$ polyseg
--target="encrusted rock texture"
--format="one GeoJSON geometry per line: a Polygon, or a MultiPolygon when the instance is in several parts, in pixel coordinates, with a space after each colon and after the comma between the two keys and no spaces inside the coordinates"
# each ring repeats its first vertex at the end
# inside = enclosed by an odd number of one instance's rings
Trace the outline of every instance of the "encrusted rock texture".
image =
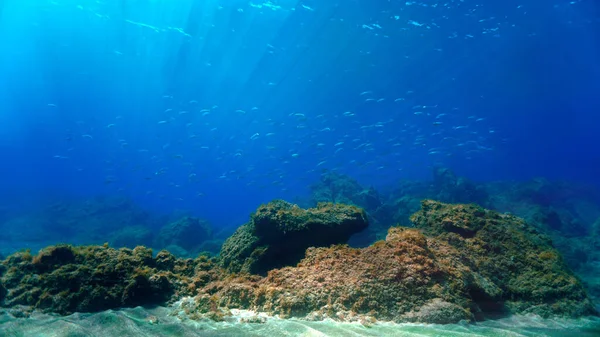
{"type": "Polygon", "coordinates": [[[342,321],[358,321],[366,325],[379,319],[401,322],[450,323],[486,319],[516,313],[534,313],[546,317],[558,315],[573,317],[597,314],[581,283],[568,269],[548,238],[517,217],[501,214],[473,205],[453,205],[425,199],[420,210],[411,217],[416,228],[395,227],[390,229],[386,238],[366,248],[352,248],[341,243],[366,225],[363,212],[357,207],[323,203],[318,208],[305,210],[283,201],[276,201],[262,206],[252,215],[251,222],[241,227],[225,244],[220,259],[178,259],[163,250],[155,257],[145,248],[115,250],[104,246],[86,247],[57,246],[44,249],[36,256],[20,253],[7,257],[0,268],[0,303],[4,306],[22,305],[64,314],[76,311],[95,311],[126,306],[172,303],[187,296],[176,304],[193,318],[221,319],[234,308],[255,310],[288,317],[316,320],[331,318],[342,321]]]}
{"type": "Polygon", "coordinates": [[[342,245],[323,248],[308,248],[305,257],[297,266],[271,270],[265,278],[241,278],[212,283],[202,290],[194,310],[207,312],[216,307],[229,308],[246,308],[278,314],[284,317],[301,317],[315,319],[329,317],[344,320],[392,320],[398,322],[452,323],[462,320],[477,320],[517,313],[534,313],[546,317],[555,315],[572,317],[597,314],[580,281],[568,269],[548,238],[517,217],[501,214],[473,205],[452,205],[425,199],[421,210],[411,217],[416,228],[391,228],[386,239],[361,250],[342,245]]]}
{"type": "Polygon", "coordinates": [[[161,251],[154,258],[151,249],[139,246],[134,249],[114,249],[107,246],[89,246],[75,247],[67,245],[46,247],[34,256],[26,251],[13,254],[3,261],[0,267],[0,306],[8,307],[23,306],[33,309],[62,314],[70,314],[74,312],[91,312],[122,307],[163,304],[167,303],[170,299],[193,294],[193,288],[197,283],[191,277],[202,273],[208,263],[207,257],[200,257],[194,260],[188,259],[178,259],[166,251],[161,251]]]}
{"type": "Polygon", "coordinates": [[[304,209],[282,200],[276,200],[267,204],[261,205],[251,217],[251,221],[241,227],[224,243],[220,253],[221,265],[231,272],[242,272],[265,275],[269,270],[285,266],[294,265],[302,259],[307,248],[328,246],[347,242],[351,235],[361,231],[367,227],[368,223],[366,216],[363,210],[357,207],[330,203],[319,203],[316,208],[304,209]]]}

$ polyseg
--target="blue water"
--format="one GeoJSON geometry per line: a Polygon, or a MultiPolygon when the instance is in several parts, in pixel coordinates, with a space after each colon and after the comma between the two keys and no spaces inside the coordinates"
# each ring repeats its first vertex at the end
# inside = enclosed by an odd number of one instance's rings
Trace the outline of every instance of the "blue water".
{"type": "Polygon", "coordinates": [[[442,165],[475,181],[520,180],[541,177],[599,185],[600,146],[597,130],[600,120],[600,4],[594,0],[412,1],[339,0],[335,1],[133,0],[0,0],[0,200],[20,200],[23,207],[54,196],[87,197],[103,195],[128,197],[142,207],[166,214],[182,209],[224,226],[241,224],[259,204],[275,198],[292,199],[305,196],[324,170],[346,173],[366,186],[385,187],[400,179],[430,179],[432,166],[442,165]]]}
{"type": "MultiPolygon", "coordinates": [[[[430,182],[434,168],[442,167],[477,184],[502,181],[485,189],[507,194],[494,200],[491,207],[549,221],[541,230],[553,230],[556,247],[588,288],[596,305],[600,305],[600,254],[598,250],[600,167],[600,1],[593,0],[0,0],[0,255],[61,242],[77,244],[145,244],[161,250],[162,228],[186,214],[206,219],[213,228],[211,236],[188,251],[173,244],[167,247],[180,256],[191,256],[204,249],[216,253],[221,242],[261,204],[277,198],[309,205],[311,188],[325,172],[340,173],[383,192],[393,191],[399,181],[430,182]],[[525,182],[542,177],[529,185],[509,185],[508,181],[525,182]],[[528,200],[520,206],[518,196],[528,200]]],[[[373,328],[333,323],[270,320],[265,325],[183,322],[173,316],[170,308],[155,308],[162,325],[147,325],[146,312],[139,308],[60,317],[36,314],[27,320],[0,310],[0,330],[16,335],[88,333],[102,335],[164,335],[179,330],[195,335],[210,330],[223,335],[327,333],[332,336],[359,335],[495,335],[512,332],[527,336],[579,334],[596,335],[598,318],[567,320],[520,316],[474,325],[420,326],[377,325],[373,328]]],[[[401,214],[419,202],[413,194],[396,203],[409,192],[422,197],[428,183],[414,186],[407,184],[380,198],[388,212],[401,214]]],[[[375,223],[360,244],[385,234],[385,229],[395,223],[375,223]]],[[[455,189],[464,196],[476,189],[467,184],[455,189]]],[[[380,219],[397,219],[394,214],[379,213],[380,219]]]]}

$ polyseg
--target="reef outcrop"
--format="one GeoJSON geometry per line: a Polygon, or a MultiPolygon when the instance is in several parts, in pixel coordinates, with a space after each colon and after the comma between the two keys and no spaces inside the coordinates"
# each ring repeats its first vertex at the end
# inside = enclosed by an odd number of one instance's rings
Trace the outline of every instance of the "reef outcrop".
{"type": "Polygon", "coordinates": [[[468,294],[482,311],[499,311],[513,313],[534,313],[542,316],[559,315],[576,316],[594,313],[593,307],[582,284],[568,268],[558,251],[553,248],[550,238],[520,218],[484,209],[475,205],[451,205],[428,200],[422,202],[422,208],[410,218],[415,226],[427,236],[449,246],[460,255],[456,255],[463,265],[469,269],[469,285],[468,294]]]}
{"type": "Polygon", "coordinates": [[[351,244],[355,246],[364,246],[385,238],[388,228],[392,225],[411,226],[409,217],[419,209],[421,199],[432,199],[450,203],[476,203],[480,205],[489,206],[490,197],[484,186],[476,184],[466,178],[457,176],[452,170],[442,167],[435,167],[432,172],[432,181],[400,181],[393,189],[380,193],[372,187],[367,188],[360,185],[357,181],[346,175],[329,172],[322,174],[319,181],[311,186],[311,199],[312,203],[325,201],[339,203],[351,204],[364,209],[368,217],[370,225],[367,231],[353,237],[351,244]]]}
{"type": "Polygon", "coordinates": [[[36,257],[19,252],[4,260],[0,268],[0,300],[4,306],[24,305],[63,314],[75,311],[94,311],[125,306],[174,303],[192,318],[207,317],[220,320],[233,309],[249,309],[282,316],[314,320],[331,318],[342,321],[357,321],[367,325],[376,320],[389,320],[397,322],[453,323],[463,320],[478,320],[516,313],[534,313],[545,317],[557,315],[574,317],[597,314],[582,284],[566,266],[558,252],[553,248],[550,239],[520,218],[484,209],[475,205],[448,204],[424,199],[419,211],[411,217],[415,228],[395,227],[389,229],[386,239],[364,248],[352,248],[341,243],[367,224],[363,211],[353,206],[321,204],[316,208],[307,210],[283,201],[275,201],[262,206],[253,214],[249,223],[241,227],[226,243],[219,258],[179,259],[163,250],[154,257],[149,249],[143,248],[115,250],[104,246],[82,247],[58,246],[44,249],[36,257]]]}
{"type": "Polygon", "coordinates": [[[91,246],[75,247],[67,245],[46,247],[34,256],[26,251],[13,254],[3,261],[0,270],[0,306],[10,307],[20,305],[55,313],[68,314],[75,312],[91,312],[122,307],[131,307],[141,305],[155,305],[164,304],[173,297],[185,295],[185,288],[181,286],[187,276],[193,274],[200,261],[177,259],[166,251],[160,251],[155,258],[150,249],[143,247],[115,249],[104,246],[91,246]]]}
{"type": "Polygon", "coordinates": [[[347,242],[350,236],[366,228],[368,224],[364,211],[357,207],[340,204],[326,203],[319,203],[316,208],[303,209],[296,205],[280,200],[276,200],[267,204],[261,205],[251,217],[251,221],[241,227],[223,244],[220,254],[221,265],[229,271],[234,273],[243,272],[253,274],[265,274],[270,270],[285,266],[294,265],[303,258],[307,248],[327,246],[347,242]]]}
{"type": "Polygon", "coordinates": [[[391,228],[386,239],[360,250],[343,245],[308,249],[305,257],[297,266],[271,270],[265,278],[240,278],[214,283],[200,292],[195,310],[201,312],[210,312],[210,306],[222,308],[242,307],[284,316],[314,319],[330,318],[368,322],[374,318],[399,322],[453,323],[462,320],[475,320],[515,313],[534,313],[545,317],[554,315],[575,316],[595,314],[594,308],[579,280],[568,270],[557,251],[553,249],[549,239],[518,218],[489,211],[474,205],[453,205],[427,200],[412,218],[417,228],[391,228]]]}

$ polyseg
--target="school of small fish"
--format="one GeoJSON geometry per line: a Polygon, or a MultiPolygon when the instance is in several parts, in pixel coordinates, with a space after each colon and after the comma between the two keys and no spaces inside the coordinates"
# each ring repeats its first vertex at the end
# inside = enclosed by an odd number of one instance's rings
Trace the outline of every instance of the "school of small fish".
{"type": "MultiPolygon", "coordinates": [[[[439,96],[422,86],[392,92],[379,82],[355,83],[340,94],[345,103],[325,105],[318,109],[313,105],[300,103],[318,98],[298,92],[285,93],[281,79],[261,77],[253,91],[267,93],[254,100],[249,97],[235,101],[226,96],[193,94],[194,90],[170,91],[145,98],[153,107],[130,113],[120,111],[90,118],[83,113],[81,119],[73,120],[64,133],[65,143],[52,149],[51,157],[73,172],[98,171],[99,167],[90,167],[90,157],[94,157],[103,172],[102,181],[120,191],[143,190],[147,197],[183,201],[211,195],[218,184],[242,184],[250,188],[267,188],[282,192],[314,182],[323,170],[337,171],[360,177],[402,177],[402,170],[411,170],[416,166],[425,168],[452,158],[477,160],[483,156],[493,155],[495,149],[507,141],[485,111],[474,111],[447,97],[439,96]],[[287,94],[296,97],[297,106],[266,104],[264,98],[272,93],[284,101],[287,94]]],[[[487,15],[480,4],[466,0],[408,1],[399,6],[399,11],[379,13],[373,21],[352,23],[358,41],[385,41],[397,36],[421,36],[434,32],[445,37],[444,41],[427,45],[421,52],[446,54],[455,40],[499,39],[505,31],[513,29],[508,18],[487,15]],[[444,31],[444,19],[448,13],[460,13],[476,25],[471,32],[444,31]],[[428,11],[429,16],[419,15],[419,11],[428,11]]],[[[259,1],[248,2],[233,9],[237,15],[283,22],[285,16],[300,15],[308,21],[315,16],[328,15],[327,22],[347,23],[351,19],[340,16],[318,1],[259,1]]],[[[133,19],[125,19],[124,23],[139,30],[140,34],[150,33],[186,43],[194,43],[209,38],[210,30],[219,30],[219,22],[206,23],[204,31],[192,32],[168,25],[160,26],[133,19]]],[[[271,42],[264,45],[264,54],[292,57],[299,52],[271,42]]],[[[81,12],[93,13],[98,20],[113,20],[109,14],[99,14],[94,7],[80,5],[81,12]]],[[[215,16],[229,8],[219,1],[209,1],[215,16]]],[[[385,53],[357,45],[358,53],[366,57],[372,53],[385,53]]],[[[527,15],[527,1],[513,9],[515,15],[527,15]]],[[[131,51],[113,49],[113,58],[125,58],[131,51]]],[[[47,102],[44,109],[63,110],[59,102],[47,102]]],[[[308,93],[320,91],[309,84],[318,78],[308,78],[305,87],[308,93]]],[[[199,61],[210,70],[218,63],[207,58],[199,61]]],[[[415,52],[398,55],[400,60],[409,60],[419,55],[415,52]]],[[[332,96],[338,88],[328,88],[332,96]]],[[[307,47],[300,40],[297,48],[307,47]]],[[[328,95],[319,95],[318,99],[326,99],[328,95]]],[[[372,66],[364,63],[365,70],[372,66]]]]}

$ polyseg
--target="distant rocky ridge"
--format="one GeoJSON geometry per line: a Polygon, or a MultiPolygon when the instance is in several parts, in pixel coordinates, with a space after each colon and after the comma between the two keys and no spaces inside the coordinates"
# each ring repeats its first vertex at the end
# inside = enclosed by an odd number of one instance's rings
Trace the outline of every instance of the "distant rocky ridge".
{"type": "Polygon", "coordinates": [[[34,256],[25,251],[14,254],[3,260],[0,269],[0,305],[19,308],[23,312],[34,309],[65,314],[77,311],[95,311],[128,306],[176,304],[192,318],[222,319],[233,308],[256,310],[282,316],[316,320],[331,318],[342,321],[358,321],[367,325],[376,320],[392,320],[398,322],[450,323],[462,320],[477,320],[515,313],[535,313],[546,317],[555,315],[575,317],[597,314],[583,286],[567,267],[547,236],[517,217],[483,209],[475,205],[449,204],[426,200],[412,218],[415,228],[395,227],[389,229],[386,239],[364,248],[352,248],[338,243],[366,226],[363,210],[351,206],[327,204],[306,210],[282,201],[275,201],[260,207],[243,230],[236,232],[224,247],[220,258],[180,259],[163,250],[154,257],[148,248],[116,249],[105,246],[74,247],[65,245],[49,247],[34,256]],[[302,245],[290,245],[291,249],[283,249],[288,239],[306,239],[302,245]],[[299,250],[312,245],[303,256],[296,265],[299,250]],[[291,259],[272,260],[279,254],[291,254],[291,259]],[[278,254],[269,254],[273,248],[278,254]]]}
{"type": "Polygon", "coordinates": [[[84,245],[109,243],[110,246],[134,248],[139,245],[161,249],[167,248],[178,256],[185,257],[195,256],[202,252],[218,253],[224,238],[217,237],[215,231],[207,221],[183,214],[168,217],[154,214],[142,209],[129,200],[122,198],[97,197],[83,200],[75,199],[65,199],[13,214],[0,223],[0,253],[13,253],[5,243],[20,243],[41,248],[51,243],[68,242],[84,245]]]}

